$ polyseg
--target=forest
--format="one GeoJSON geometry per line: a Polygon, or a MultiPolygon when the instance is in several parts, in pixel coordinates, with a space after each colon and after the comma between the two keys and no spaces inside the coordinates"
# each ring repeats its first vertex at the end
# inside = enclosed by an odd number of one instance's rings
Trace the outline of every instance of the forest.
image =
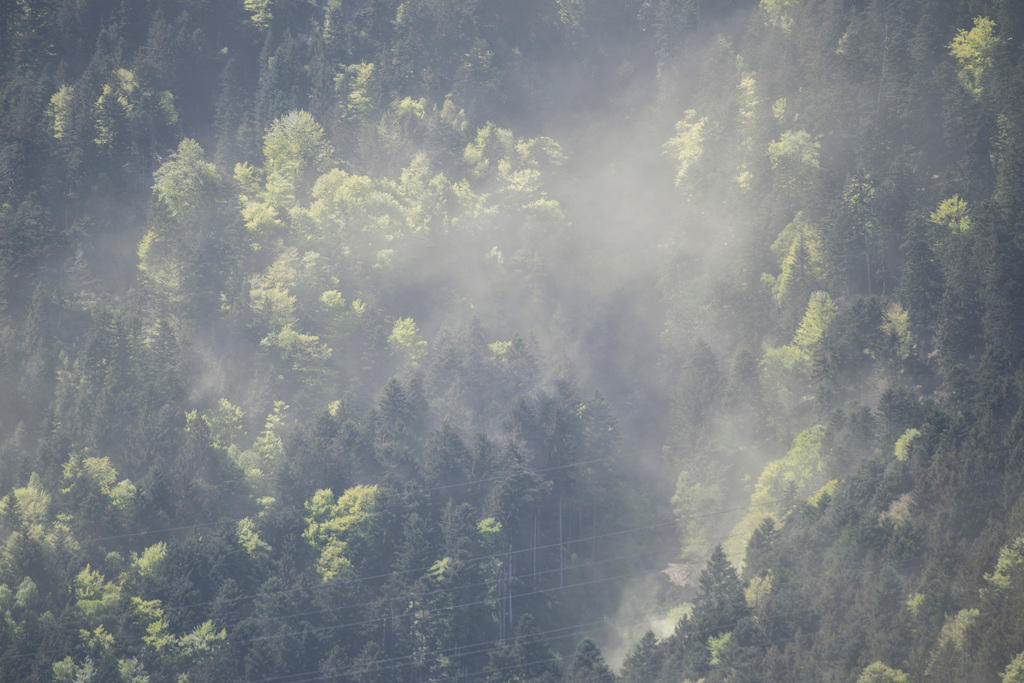
{"type": "Polygon", "coordinates": [[[817,681],[833,683],[1024,682],[1024,4],[1016,0],[0,0],[0,680],[72,683],[524,681],[594,683],[817,681]]]}

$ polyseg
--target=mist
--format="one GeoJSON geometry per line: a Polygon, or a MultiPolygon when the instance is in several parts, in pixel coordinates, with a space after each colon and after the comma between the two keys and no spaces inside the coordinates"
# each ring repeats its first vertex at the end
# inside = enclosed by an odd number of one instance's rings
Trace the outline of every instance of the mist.
{"type": "Polygon", "coordinates": [[[187,3],[153,0],[118,7],[106,2],[26,2],[0,11],[0,377],[0,678],[7,680],[512,680],[557,681],[1016,680],[1024,668],[1024,483],[1019,466],[1024,409],[1020,161],[1023,12],[1012,2],[921,2],[592,0],[187,3]]]}

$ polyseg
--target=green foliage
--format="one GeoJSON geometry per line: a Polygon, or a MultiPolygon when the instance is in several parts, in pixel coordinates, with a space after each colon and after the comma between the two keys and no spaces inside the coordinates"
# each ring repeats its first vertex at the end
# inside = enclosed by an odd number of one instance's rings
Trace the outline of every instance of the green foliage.
{"type": "Polygon", "coordinates": [[[254,521],[249,518],[243,518],[237,522],[236,531],[239,542],[250,557],[255,558],[266,556],[272,548],[266,542],[262,540],[257,529],[254,521]]]}
{"type": "Polygon", "coordinates": [[[376,486],[359,485],[348,489],[335,500],[333,493],[328,489],[319,490],[305,504],[307,515],[303,537],[321,553],[316,568],[322,580],[326,582],[334,579],[351,577],[362,558],[354,557],[350,559],[350,546],[365,543],[375,527],[375,521],[378,490],[376,486]]]}
{"type": "Polygon", "coordinates": [[[143,664],[137,658],[133,658],[122,659],[118,661],[118,672],[122,679],[126,683],[149,683],[150,677],[145,671],[143,664]]]}
{"type": "Polygon", "coordinates": [[[813,506],[817,507],[831,499],[835,492],[836,487],[838,483],[838,479],[832,479],[827,482],[807,499],[807,504],[813,506]]]}
{"type": "Polygon", "coordinates": [[[24,609],[34,609],[39,605],[40,599],[40,594],[37,585],[30,577],[26,576],[20,582],[14,596],[14,605],[19,608],[24,609]]]}
{"type": "Polygon", "coordinates": [[[306,334],[296,331],[290,325],[286,325],[280,329],[266,336],[259,343],[263,347],[276,349],[284,360],[289,363],[297,370],[308,370],[310,366],[318,362],[328,360],[332,354],[332,349],[321,343],[318,336],[306,334]]]}
{"type": "Polygon", "coordinates": [[[808,299],[814,291],[820,289],[826,282],[828,275],[825,263],[825,254],[819,228],[809,222],[801,211],[786,227],[772,245],[772,251],[779,260],[779,274],[773,281],[773,291],[780,307],[786,316],[788,323],[803,311],[808,304],[808,299]]]}
{"type": "Polygon", "coordinates": [[[238,406],[234,405],[225,398],[220,398],[212,411],[206,415],[215,446],[226,449],[232,446],[237,446],[246,440],[246,434],[244,424],[245,412],[238,406]]]}
{"type": "Polygon", "coordinates": [[[116,606],[120,603],[121,592],[120,588],[111,582],[107,582],[101,574],[87,566],[75,576],[72,584],[77,608],[89,624],[96,624],[100,621],[112,615],[116,606]]]}
{"type": "Polygon", "coordinates": [[[558,16],[561,23],[570,27],[578,28],[583,17],[584,11],[584,6],[582,0],[556,0],[558,16]]]}
{"type": "Polygon", "coordinates": [[[273,9],[273,0],[244,0],[244,8],[249,14],[249,20],[261,29],[266,30],[270,25],[273,18],[272,7],[273,9]]]}
{"type": "Polygon", "coordinates": [[[146,548],[141,555],[133,556],[133,567],[142,577],[155,575],[160,569],[161,565],[167,556],[167,543],[160,541],[146,548]]]}
{"type": "Polygon", "coordinates": [[[918,616],[925,601],[926,596],[920,592],[916,592],[908,597],[905,604],[908,610],[912,616],[916,617],[918,616]]]}
{"type": "Polygon", "coordinates": [[[759,518],[767,514],[784,510],[786,494],[791,485],[795,485],[798,492],[805,491],[810,483],[816,479],[822,468],[822,448],[825,432],[825,428],[819,424],[800,433],[785,457],[771,462],[760,475],[751,499],[751,508],[760,512],[759,518]]]}
{"type": "Polygon", "coordinates": [[[600,651],[591,640],[585,639],[577,647],[573,659],[571,673],[569,680],[575,683],[612,683],[615,679],[614,674],[606,664],[600,651]]]}
{"type": "Polygon", "coordinates": [[[857,680],[857,683],[906,683],[910,680],[907,675],[901,671],[891,668],[883,663],[876,661],[863,670],[857,680]]]}
{"type": "Polygon", "coordinates": [[[768,145],[768,158],[773,168],[779,169],[788,167],[795,168],[818,169],[820,165],[820,142],[814,139],[808,131],[800,129],[784,131],[779,138],[768,145]]]}
{"type": "Polygon", "coordinates": [[[1024,574],[1024,535],[1001,549],[995,567],[992,572],[985,575],[985,580],[989,586],[989,590],[1009,590],[1017,577],[1024,574]]]}
{"type": "Polygon", "coordinates": [[[16,488],[11,492],[18,517],[30,535],[37,536],[42,534],[43,528],[49,517],[51,498],[50,494],[43,489],[38,474],[32,473],[27,486],[16,488]]]}
{"type": "Polygon", "coordinates": [[[646,0],[642,2],[373,0],[112,3],[29,1],[0,4],[0,538],[0,680],[366,679],[612,680],[593,641],[566,657],[565,629],[591,623],[595,642],[614,642],[619,601],[690,614],[663,640],[647,633],[624,663],[623,680],[1016,680],[1024,646],[1021,476],[1021,179],[1024,4],[996,3],[646,0]],[[676,580],[711,556],[697,587],[622,579],[683,556],[676,580]],[[560,377],[605,394],[584,402],[560,377]],[[554,130],[561,140],[521,134],[554,130]]]}
{"type": "Polygon", "coordinates": [[[837,309],[830,296],[825,292],[818,291],[813,293],[808,301],[806,310],[793,338],[793,345],[809,355],[813,354],[824,340],[837,309]]]}
{"type": "Polygon", "coordinates": [[[824,484],[822,474],[824,466],[823,453],[825,426],[816,425],[798,434],[785,457],[770,462],[759,475],[750,499],[749,513],[733,528],[727,548],[733,557],[742,557],[742,550],[750,536],[765,517],[783,519],[798,502],[805,499],[816,489],[824,484]]]}
{"type": "MultiPolygon", "coordinates": [[[[145,137],[150,137],[159,128],[170,128],[178,123],[178,114],[175,108],[173,95],[167,91],[154,92],[141,86],[136,72],[123,68],[115,68],[92,107],[95,135],[93,143],[110,153],[116,153],[145,137]]],[[[67,103],[59,99],[54,103],[54,131],[57,133],[58,115],[67,111],[60,112],[56,107],[67,103]]],[[[73,95],[73,91],[68,91],[67,95],[73,95]]]]}
{"type": "Polygon", "coordinates": [[[128,510],[138,495],[137,487],[128,479],[118,480],[118,474],[112,465],[109,457],[81,457],[73,454],[68,462],[63,465],[63,479],[64,487],[61,492],[75,496],[88,495],[88,491],[95,490],[109,499],[109,503],[118,510],[128,510]]]}
{"type": "Polygon", "coordinates": [[[48,112],[51,118],[52,133],[54,138],[58,140],[67,140],[73,133],[73,109],[74,87],[64,83],[51,97],[48,112]]]}
{"type": "Polygon", "coordinates": [[[271,469],[282,460],[284,453],[283,431],[287,416],[289,407],[284,401],[275,401],[272,412],[267,415],[263,430],[254,442],[251,449],[238,453],[239,463],[245,471],[246,475],[258,481],[262,478],[263,474],[271,469]]]}
{"type": "Polygon", "coordinates": [[[974,19],[974,26],[969,30],[960,28],[948,47],[951,55],[956,59],[959,69],[957,73],[959,84],[976,97],[980,96],[984,89],[984,79],[986,72],[992,68],[995,60],[995,55],[1000,43],[1000,37],[996,34],[996,23],[991,18],[979,16],[974,19]]]}
{"type": "Polygon", "coordinates": [[[81,475],[76,470],[77,459],[73,458],[65,465],[64,472],[66,480],[77,476],[85,476],[106,493],[117,479],[117,473],[107,457],[100,458],[88,457],[80,461],[81,475]]]}
{"type": "Polygon", "coordinates": [[[732,643],[732,633],[730,632],[717,636],[712,636],[708,638],[709,664],[712,667],[719,667],[723,662],[723,655],[730,647],[732,643]]]}
{"type": "Polygon", "coordinates": [[[675,123],[675,134],[664,146],[664,151],[675,160],[677,167],[675,182],[677,187],[682,187],[687,180],[689,172],[701,159],[703,155],[707,117],[698,117],[695,110],[691,109],[684,112],[684,118],[675,123]]]}
{"type": "Polygon", "coordinates": [[[909,313],[898,302],[892,302],[886,308],[884,321],[882,325],[882,331],[886,336],[890,347],[899,360],[905,361],[911,357],[914,351],[915,343],[911,328],[910,317],[909,313]]]}
{"type": "Polygon", "coordinates": [[[220,177],[215,165],[206,161],[203,149],[196,141],[186,138],[179,144],[177,149],[171,156],[154,174],[153,192],[159,204],[175,217],[184,217],[193,215],[203,201],[207,200],[208,193],[220,183],[220,177]]]}
{"type": "Polygon", "coordinates": [[[910,445],[913,440],[920,436],[920,430],[913,428],[908,428],[897,440],[894,445],[894,457],[900,461],[904,461],[908,459],[910,445]]]}
{"type": "Polygon", "coordinates": [[[288,208],[307,198],[317,177],[326,170],[332,155],[332,150],[319,123],[307,111],[295,110],[277,119],[271,125],[264,138],[263,151],[265,162],[267,197],[274,206],[288,208]]]}
{"type": "Polygon", "coordinates": [[[474,175],[482,177],[493,171],[499,160],[513,156],[515,142],[512,131],[497,127],[489,123],[477,131],[475,139],[466,146],[463,155],[463,160],[471,169],[474,175]]]}
{"type": "Polygon", "coordinates": [[[418,366],[426,354],[428,343],[420,337],[418,328],[413,318],[400,318],[395,321],[391,333],[388,337],[388,343],[396,354],[400,354],[413,367],[418,366]]]}
{"type": "Polygon", "coordinates": [[[810,375],[810,359],[807,353],[795,345],[787,345],[782,347],[767,349],[761,359],[760,366],[762,380],[768,387],[777,386],[781,387],[785,380],[791,378],[808,379],[810,375]]]}
{"type": "Polygon", "coordinates": [[[723,492],[719,486],[708,483],[693,473],[683,469],[677,477],[675,492],[672,498],[673,509],[680,531],[680,557],[691,561],[704,556],[712,546],[712,532],[715,520],[709,518],[702,513],[706,510],[713,508],[716,503],[722,499],[723,492]]]}
{"type": "Polygon", "coordinates": [[[104,85],[102,93],[94,105],[94,114],[96,118],[96,137],[94,141],[98,146],[108,146],[112,145],[121,127],[126,125],[128,117],[135,113],[136,104],[133,96],[139,88],[134,73],[126,69],[116,69],[111,82],[104,85]]]}
{"type": "Polygon", "coordinates": [[[780,97],[772,103],[772,115],[775,120],[781,122],[786,115],[788,103],[786,97],[780,97]]]}
{"type": "Polygon", "coordinates": [[[492,517],[487,517],[480,521],[477,526],[478,533],[485,537],[492,537],[502,532],[502,524],[492,517]]]}
{"type": "Polygon", "coordinates": [[[153,194],[156,209],[151,226],[138,245],[139,269],[159,297],[204,315],[220,308],[221,289],[232,268],[210,261],[211,252],[229,261],[243,249],[232,222],[226,219],[230,206],[224,201],[226,186],[216,167],[205,159],[204,151],[194,140],[186,138],[154,174],[153,194]],[[211,224],[221,226],[220,230],[210,230],[211,224]]]}
{"type": "Polygon", "coordinates": [[[940,632],[935,646],[932,651],[926,671],[926,675],[936,675],[940,672],[953,670],[965,660],[968,643],[968,634],[980,615],[978,608],[961,609],[957,613],[947,616],[940,632]]]}
{"type": "Polygon", "coordinates": [[[759,364],[760,380],[768,398],[772,400],[779,411],[794,412],[808,396],[816,362],[823,354],[833,321],[837,312],[837,307],[826,292],[818,291],[811,294],[795,332],[792,343],[782,347],[766,349],[759,364]]]}
{"type": "Polygon", "coordinates": [[[744,590],[744,595],[747,605],[754,614],[762,613],[768,603],[774,583],[774,575],[770,572],[761,576],[756,576],[751,579],[744,590]]]}
{"type": "Polygon", "coordinates": [[[955,194],[940,203],[937,209],[930,214],[930,221],[934,224],[943,228],[952,233],[966,233],[970,231],[972,224],[967,203],[955,194]]]}
{"type": "Polygon", "coordinates": [[[214,650],[226,639],[226,630],[216,630],[211,621],[207,620],[196,626],[193,630],[179,638],[177,642],[178,656],[191,663],[214,650]]]}
{"type": "Polygon", "coordinates": [[[376,105],[379,98],[379,82],[375,65],[371,63],[365,63],[347,65],[338,72],[334,78],[333,84],[339,107],[341,121],[349,125],[356,125],[360,123],[368,123],[370,115],[376,105]]]}
{"type": "Polygon", "coordinates": [[[771,26],[782,30],[787,33],[791,31],[793,26],[792,10],[797,6],[799,0],[760,0],[759,7],[765,23],[771,26]]]}
{"type": "Polygon", "coordinates": [[[133,595],[131,599],[133,612],[132,617],[143,628],[145,633],[141,638],[147,648],[157,653],[161,653],[173,647],[175,637],[167,632],[168,627],[164,614],[164,610],[159,600],[144,600],[133,595]]]}
{"type": "Polygon", "coordinates": [[[1001,683],[1020,683],[1024,682],[1024,651],[1015,657],[1007,666],[1002,675],[1001,683]]]}

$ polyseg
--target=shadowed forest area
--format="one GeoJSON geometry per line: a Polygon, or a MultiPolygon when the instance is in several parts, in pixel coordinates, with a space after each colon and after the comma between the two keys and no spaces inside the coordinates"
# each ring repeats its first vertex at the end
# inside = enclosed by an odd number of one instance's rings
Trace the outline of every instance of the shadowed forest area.
{"type": "Polygon", "coordinates": [[[1004,0],[0,0],[0,680],[70,683],[392,681],[677,682],[1024,682],[1024,3],[1004,0]]]}

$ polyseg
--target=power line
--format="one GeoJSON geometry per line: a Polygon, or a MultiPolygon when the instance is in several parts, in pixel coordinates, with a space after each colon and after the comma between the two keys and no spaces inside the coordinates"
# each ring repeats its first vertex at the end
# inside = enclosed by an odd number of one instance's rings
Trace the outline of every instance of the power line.
{"type": "MultiPolygon", "coordinates": [[[[366,666],[385,664],[391,664],[385,669],[392,670],[415,665],[416,662],[401,663],[401,661],[421,656],[437,656],[455,653],[469,655],[481,654],[504,642],[516,644],[533,644],[552,634],[589,628],[596,625],[609,623],[607,618],[593,620],[528,634],[519,638],[492,639],[421,653],[413,653],[380,659],[360,664],[354,664],[333,670],[328,676],[334,676],[357,670],[366,666]]],[[[325,675],[320,669],[256,680],[250,683],[267,683],[287,680],[312,675],[319,677],[309,680],[317,680],[325,675]]],[[[644,618],[625,623],[626,626],[647,623],[653,618],[670,614],[674,608],[647,614],[644,618]]]]}
{"type": "MultiPolygon", "coordinates": [[[[622,578],[629,578],[635,575],[621,575],[585,582],[513,595],[513,598],[523,597],[596,583],[605,582],[622,578]]],[[[575,539],[569,543],[585,542],[597,538],[604,538],[672,524],[675,522],[663,522],[658,524],[622,530],[575,539]]],[[[331,625],[317,629],[304,631],[303,633],[315,633],[382,621],[382,619],[371,620],[331,625]]],[[[749,506],[740,506],[691,516],[691,518],[707,517],[746,510],[749,506]]],[[[290,634],[283,634],[232,641],[236,643],[259,642],[285,637],[290,634]]],[[[475,605],[488,604],[493,601],[489,599],[443,607],[438,609],[454,609],[475,605]]],[[[542,548],[557,547],[562,544],[547,544],[543,546],[533,546],[511,552],[515,554],[533,551],[542,548]]],[[[37,656],[41,653],[35,652],[0,657],[0,661],[16,659],[28,656],[37,656]]],[[[481,559],[487,559],[506,556],[506,551],[469,559],[465,562],[481,559]]],[[[287,589],[285,590],[256,594],[251,597],[278,595],[301,589],[287,589]]],[[[324,609],[316,612],[286,615],[277,619],[298,618],[324,612],[324,609]]],[[[361,606],[376,604],[379,600],[361,605],[345,605],[330,611],[341,611],[345,609],[355,609],[361,606]]],[[[418,571],[426,567],[381,574],[378,578],[418,571]]],[[[960,507],[961,509],[977,507],[989,504],[989,501],[979,501],[975,503],[960,507]]],[[[986,480],[976,481],[972,487],[1003,479],[1000,476],[986,480]]],[[[722,540],[735,537],[737,533],[746,534],[747,530],[735,530],[722,540]]],[[[638,552],[631,555],[633,557],[648,557],[648,553],[638,552]]],[[[352,581],[363,581],[375,577],[362,577],[352,581]]],[[[591,564],[580,565],[584,568],[594,566],[591,564]]],[[[384,599],[395,599],[402,596],[392,596],[384,599]]],[[[205,603],[194,603],[194,606],[209,603],[213,600],[205,603]]],[[[612,561],[623,558],[612,558],[605,561],[612,561]]],[[[551,573],[557,570],[548,570],[542,573],[551,573]]],[[[169,607],[182,608],[187,606],[173,606],[169,607]]],[[[241,620],[232,622],[237,625],[241,620]]]]}
{"type": "MultiPolygon", "coordinates": [[[[104,541],[124,539],[164,533],[171,533],[218,526],[224,524],[236,524],[241,521],[252,517],[252,514],[241,517],[225,518],[218,520],[151,529],[144,529],[136,531],[81,539],[82,544],[87,542],[94,543],[104,541]]],[[[510,477],[511,472],[505,475],[416,489],[417,493],[428,493],[455,488],[504,481],[510,477]]],[[[605,457],[536,469],[524,469],[523,473],[528,475],[574,468],[598,463],[615,461],[616,457],[610,456],[605,457]]],[[[238,479],[221,483],[232,483],[238,479]]]]}

